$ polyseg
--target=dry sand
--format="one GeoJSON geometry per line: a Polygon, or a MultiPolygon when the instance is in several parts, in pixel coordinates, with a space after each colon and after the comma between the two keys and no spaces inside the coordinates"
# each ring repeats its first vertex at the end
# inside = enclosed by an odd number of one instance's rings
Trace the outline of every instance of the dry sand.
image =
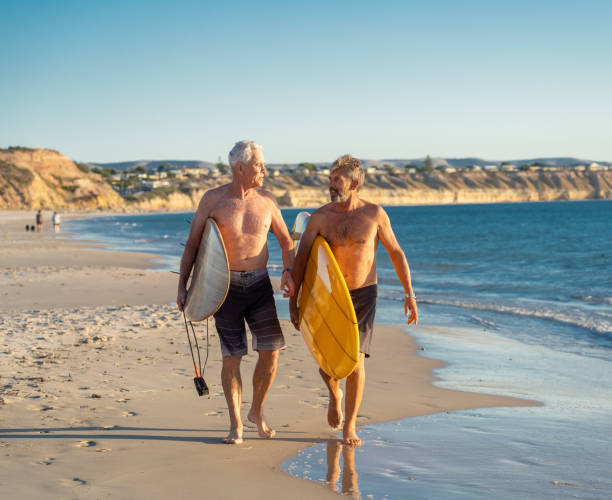
{"type": "MultiPolygon", "coordinates": [[[[0,482],[3,498],[228,498],[337,498],[337,494],[317,483],[288,476],[280,470],[280,463],[308,445],[339,436],[326,426],[327,393],[299,333],[286,321],[281,322],[289,348],[281,352],[277,377],[266,403],[266,416],[278,435],[272,440],[261,439],[253,426],[246,427],[245,442],[238,447],[220,444],[227,432],[228,418],[220,381],[221,354],[212,321],[210,325],[210,357],[205,377],[210,388],[210,397],[198,397],[192,384],[193,372],[182,319],[175,307],[176,274],[152,270],[154,255],[108,251],[49,232],[33,233],[24,231],[25,224],[33,221],[33,213],[0,213],[0,482]]],[[[367,360],[366,392],[357,423],[366,424],[437,412],[491,406],[510,406],[531,404],[517,399],[441,389],[432,385],[434,369],[443,363],[420,356],[414,341],[399,328],[376,327],[373,357],[367,360]]],[[[252,392],[250,382],[257,353],[251,353],[243,359],[244,403],[243,418],[248,410],[252,392]]],[[[197,325],[201,339],[206,326],[197,325]]]]}

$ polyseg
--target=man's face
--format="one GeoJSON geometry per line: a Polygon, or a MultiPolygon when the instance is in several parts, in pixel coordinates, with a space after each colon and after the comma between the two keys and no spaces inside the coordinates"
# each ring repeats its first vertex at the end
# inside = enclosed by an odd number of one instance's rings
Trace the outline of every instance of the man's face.
{"type": "Polygon", "coordinates": [[[253,154],[251,160],[248,164],[243,166],[243,174],[246,180],[250,180],[252,185],[259,187],[263,186],[263,180],[266,172],[265,165],[264,157],[262,151],[256,150],[253,154]]]}
{"type": "Polygon", "coordinates": [[[333,202],[337,202],[342,203],[348,200],[353,182],[347,177],[345,169],[339,168],[332,172],[329,177],[329,190],[332,203],[333,202]]]}

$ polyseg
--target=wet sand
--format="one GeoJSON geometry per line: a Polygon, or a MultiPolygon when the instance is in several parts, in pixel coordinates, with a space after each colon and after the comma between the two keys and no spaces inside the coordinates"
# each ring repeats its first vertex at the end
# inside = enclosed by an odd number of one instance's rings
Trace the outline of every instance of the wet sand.
{"type": "MultiPolygon", "coordinates": [[[[46,231],[42,233],[26,232],[23,227],[33,219],[33,213],[4,212],[0,214],[0,479],[5,498],[178,498],[199,495],[209,498],[285,498],[289,490],[293,498],[337,498],[336,494],[319,484],[290,477],[278,469],[281,462],[307,446],[339,436],[326,425],[327,393],[300,335],[288,321],[281,321],[288,346],[281,352],[278,373],[266,403],[265,414],[278,435],[270,441],[258,437],[255,427],[247,425],[244,443],[238,447],[220,444],[229,424],[220,382],[221,354],[212,321],[210,325],[210,355],[205,377],[210,389],[209,397],[198,397],[193,386],[193,371],[182,319],[174,305],[177,275],[153,269],[155,255],[111,251],[46,231]]],[[[373,344],[374,355],[366,362],[367,376],[365,396],[357,422],[361,425],[444,411],[492,406],[514,406],[531,404],[524,400],[442,389],[431,385],[435,378],[432,371],[443,363],[423,357],[412,339],[399,328],[377,327],[373,344]]],[[[251,353],[243,359],[243,416],[245,423],[252,392],[250,383],[257,353],[251,353]]],[[[207,326],[200,324],[196,326],[202,340],[207,326]]]]}

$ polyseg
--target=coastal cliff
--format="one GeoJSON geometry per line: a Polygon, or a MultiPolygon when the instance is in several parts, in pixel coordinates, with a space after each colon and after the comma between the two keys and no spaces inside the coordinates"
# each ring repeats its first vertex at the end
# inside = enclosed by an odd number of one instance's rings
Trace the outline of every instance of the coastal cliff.
{"type": "MultiPolygon", "coordinates": [[[[363,199],[385,205],[476,203],[542,201],[567,200],[612,199],[612,171],[582,172],[565,171],[549,172],[478,172],[444,173],[435,171],[430,173],[367,175],[360,194],[363,199]]],[[[287,188],[270,182],[267,186],[278,198],[281,204],[287,206],[316,206],[329,201],[326,178],[315,178],[309,176],[302,179],[294,179],[300,187],[287,188]]]]}
{"type": "MultiPolygon", "coordinates": [[[[560,171],[556,172],[473,172],[447,174],[439,172],[408,174],[368,175],[360,194],[363,199],[385,205],[477,203],[541,201],[603,199],[612,199],[612,171],[582,172],[560,171]]],[[[326,175],[293,175],[264,180],[264,187],[273,193],[282,207],[308,207],[319,206],[329,201],[326,175]]],[[[191,210],[197,207],[200,198],[206,190],[229,180],[229,177],[201,183],[201,187],[189,190],[156,196],[151,192],[145,197],[137,197],[130,202],[130,209],[140,211],[171,210],[191,210]]]]}
{"type": "MultiPolygon", "coordinates": [[[[10,148],[0,150],[0,209],[59,209],[63,211],[105,209],[135,212],[193,210],[206,190],[231,180],[229,175],[184,180],[174,185],[122,197],[108,184],[106,179],[55,151],[38,149],[10,148]]],[[[511,172],[461,171],[449,173],[436,170],[429,172],[368,174],[360,194],[364,199],[384,205],[474,203],[603,199],[612,199],[612,170],[576,171],[569,168],[555,171],[521,171],[511,172]]],[[[283,207],[314,207],[328,202],[327,176],[323,174],[297,174],[270,176],[265,178],[264,187],[273,193],[283,207]]]]}
{"type": "Polygon", "coordinates": [[[56,151],[44,149],[10,148],[0,150],[0,209],[56,209],[66,211],[73,210],[114,209],[124,207],[124,200],[98,175],[77,166],[72,160],[56,151]]]}

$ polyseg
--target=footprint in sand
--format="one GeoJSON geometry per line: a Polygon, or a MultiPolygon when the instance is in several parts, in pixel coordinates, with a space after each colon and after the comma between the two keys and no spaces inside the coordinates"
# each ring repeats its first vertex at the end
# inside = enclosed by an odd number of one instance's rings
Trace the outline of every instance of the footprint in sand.
{"type": "Polygon", "coordinates": [[[131,411],[126,411],[122,413],[122,416],[126,417],[130,417],[138,415],[136,414],[138,413],[131,411]]]}
{"type": "Polygon", "coordinates": [[[52,465],[53,461],[55,461],[55,459],[54,457],[50,457],[42,460],[37,461],[36,464],[43,465],[47,466],[52,465]]]}
{"type": "Polygon", "coordinates": [[[36,408],[39,411],[44,412],[52,410],[54,410],[54,408],[50,406],[46,405],[43,405],[43,406],[36,408]]]}
{"type": "Polygon", "coordinates": [[[115,402],[120,403],[125,403],[129,401],[131,399],[127,398],[122,398],[124,399],[119,399],[115,400],[115,402]]]}
{"type": "Polygon", "coordinates": [[[73,477],[75,478],[64,480],[65,484],[73,486],[76,485],[80,486],[81,485],[86,485],[87,483],[88,482],[84,480],[77,477],[73,477]]]}
{"type": "Polygon", "coordinates": [[[99,448],[95,450],[96,452],[101,453],[109,452],[112,450],[104,448],[103,448],[99,448]]]}
{"type": "Polygon", "coordinates": [[[85,440],[83,441],[81,441],[75,445],[78,447],[92,447],[96,445],[97,444],[95,441],[85,440]]]}

